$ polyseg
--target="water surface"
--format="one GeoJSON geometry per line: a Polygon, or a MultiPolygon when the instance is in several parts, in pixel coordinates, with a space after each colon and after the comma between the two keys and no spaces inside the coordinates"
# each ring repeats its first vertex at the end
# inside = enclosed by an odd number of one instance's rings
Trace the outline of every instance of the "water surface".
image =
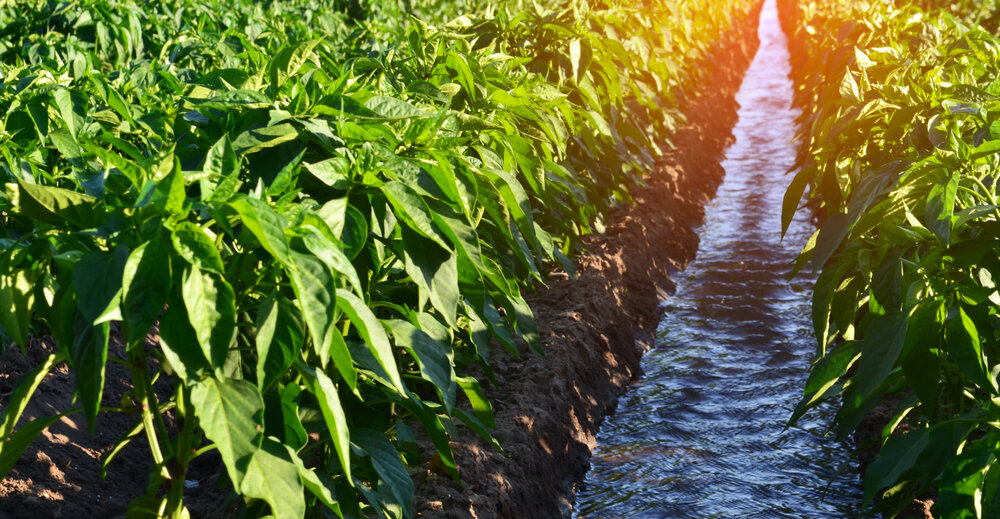
{"type": "Polygon", "coordinates": [[[591,472],[578,490],[576,512],[578,519],[619,518],[843,518],[859,516],[861,494],[859,478],[851,467],[837,474],[849,462],[848,447],[822,435],[831,416],[812,412],[793,429],[783,428],[800,396],[816,348],[809,317],[812,279],[804,275],[788,281],[790,266],[813,229],[805,219],[794,221],[784,241],[779,238],[782,194],[789,179],[784,173],[794,162],[795,111],[789,108],[792,95],[786,41],[780,29],[773,0],[766,1],[759,29],[761,45],[737,96],[740,107],[735,144],[727,151],[726,176],[714,202],[707,207],[698,256],[679,277],[677,294],[666,303],[657,346],[643,358],[644,376],[620,402],[617,411],[602,424],[591,472]]]}

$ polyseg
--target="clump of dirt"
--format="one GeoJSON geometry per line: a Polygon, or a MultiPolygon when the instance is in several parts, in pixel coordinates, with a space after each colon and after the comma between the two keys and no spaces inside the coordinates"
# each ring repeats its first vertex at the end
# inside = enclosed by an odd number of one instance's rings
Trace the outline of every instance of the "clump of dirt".
{"type": "Polygon", "coordinates": [[[586,244],[588,253],[577,261],[579,278],[576,282],[555,274],[548,287],[528,299],[535,313],[547,358],[541,359],[524,352],[519,360],[499,350],[493,366],[499,385],[485,389],[495,408],[497,423],[496,437],[508,452],[506,457],[470,434],[452,444],[465,490],[440,471],[428,470],[418,478],[416,512],[427,518],[542,518],[569,517],[572,513],[574,486],[586,473],[601,419],[614,409],[618,397],[639,374],[639,358],[652,344],[653,334],[660,318],[659,305],[675,287],[669,275],[685,267],[697,252],[698,238],[694,230],[704,219],[704,206],[713,196],[725,173],[719,162],[732,140],[731,130],[737,119],[736,93],[757,46],[757,10],[727,40],[719,43],[704,64],[713,72],[698,94],[685,105],[686,125],[677,132],[674,147],[635,196],[636,205],[613,213],[606,234],[594,237],[586,244]]]}

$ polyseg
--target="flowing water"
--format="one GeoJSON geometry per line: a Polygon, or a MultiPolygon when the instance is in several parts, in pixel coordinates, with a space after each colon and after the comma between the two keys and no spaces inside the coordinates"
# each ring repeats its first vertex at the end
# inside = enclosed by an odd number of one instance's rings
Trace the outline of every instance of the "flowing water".
{"type": "Polygon", "coordinates": [[[619,518],[845,518],[859,515],[861,485],[853,467],[847,467],[850,448],[822,435],[830,417],[811,411],[795,428],[783,429],[800,395],[816,348],[809,317],[812,280],[804,275],[788,281],[790,266],[813,229],[805,218],[793,222],[783,242],[780,238],[780,211],[787,170],[794,162],[794,111],[789,108],[792,95],[785,38],[780,29],[773,0],[766,1],[759,27],[761,45],[737,96],[740,107],[735,144],[727,151],[726,176],[714,202],[707,208],[698,255],[678,281],[678,292],[666,303],[657,346],[643,358],[644,377],[621,399],[617,412],[602,425],[590,472],[578,490],[576,512],[578,519],[619,518]]]}

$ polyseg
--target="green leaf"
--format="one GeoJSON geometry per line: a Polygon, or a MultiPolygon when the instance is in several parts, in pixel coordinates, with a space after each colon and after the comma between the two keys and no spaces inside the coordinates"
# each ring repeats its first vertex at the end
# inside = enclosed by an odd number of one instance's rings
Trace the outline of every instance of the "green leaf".
{"type": "Polygon", "coordinates": [[[207,173],[221,177],[229,177],[239,173],[239,160],[227,135],[223,135],[209,150],[206,155],[204,164],[202,169],[207,173]]]}
{"type": "Polygon", "coordinates": [[[860,90],[857,83],[851,71],[847,70],[840,83],[839,91],[842,97],[850,101],[858,103],[862,102],[860,90]]]}
{"type": "Polygon", "coordinates": [[[379,491],[384,495],[382,485],[388,485],[388,493],[395,498],[396,502],[406,513],[413,508],[414,490],[414,484],[396,449],[384,435],[371,429],[357,429],[351,432],[351,439],[366,454],[370,457],[373,467],[380,478],[379,491]]]}
{"type": "Polygon", "coordinates": [[[204,354],[214,368],[220,368],[224,365],[230,347],[235,339],[236,329],[236,317],[235,294],[231,285],[222,277],[191,266],[184,270],[182,286],[182,294],[189,320],[204,354]]]}
{"type": "Polygon", "coordinates": [[[407,350],[417,361],[422,377],[433,385],[446,409],[450,413],[455,404],[458,385],[453,365],[453,351],[449,345],[437,341],[425,332],[407,321],[395,319],[383,321],[390,329],[397,345],[401,346],[407,350]]]}
{"type": "Polygon", "coordinates": [[[493,408],[483,392],[478,380],[472,377],[459,377],[458,382],[472,405],[473,411],[477,419],[487,427],[491,429],[496,428],[494,416],[493,408]]]}
{"type": "Polygon", "coordinates": [[[321,43],[324,38],[309,40],[292,43],[283,46],[271,60],[268,65],[268,74],[272,91],[278,92],[287,80],[296,74],[311,56],[315,47],[321,43]]]}
{"type": "Polygon", "coordinates": [[[308,173],[327,186],[334,189],[345,189],[349,188],[351,184],[350,171],[350,163],[343,157],[334,157],[315,163],[301,163],[308,173]]]}
{"type": "MultiPolygon", "coordinates": [[[[540,195],[544,193],[545,185],[545,180],[540,158],[531,144],[525,139],[519,136],[513,135],[508,135],[505,140],[506,144],[529,186],[536,194],[540,195]]],[[[525,214],[531,214],[527,210],[525,214]]]]}
{"type": "Polygon", "coordinates": [[[364,302],[347,290],[337,289],[336,293],[337,307],[347,315],[365,342],[372,354],[388,375],[389,379],[401,394],[406,392],[398,371],[390,342],[380,323],[364,302]]]}
{"type": "Polygon", "coordinates": [[[514,294],[508,298],[512,306],[515,322],[521,337],[532,351],[537,355],[544,358],[545,354],[542,346],[532,310],[519,294],[514,294]]]}
{"type": "Polygon", "coordinates": [[[249,155],[264,149],[274,147],[296,139],[299,134],[298,130],[290,123],[282,123],[277,125],[248,130],[239,135],[233,142],[232,145],[236,153],[242,155],[249,155]]]}
{"type": "Polygon", "coordinates": [[[166,212],[175,215],[185,215],[186,191],[185,177],[177,162],[178,167],[173,168],[165,177],[156,184],[156,194],[153,199],[154,204],[159,207],[161,203],[166,212]]]}
{"type": "Polygon", "coordinates": [[[817,272],[825,266],[827,262],[839,248],[844,239],[848,236],[851,226],[848,215],[840,213],[828,214],[821,224],[816,244],[812,256],[813,271],[817,272]]]}
{"type": "Polygon", "coordinates": [[[441,234],[434,224],[431,212],[422,198],[410,187],[398,181],[391,181],[384,184],[381,189],[393,208],[393,213],[412,230],[441,246],[444,250],[451,251],[451,247],[446,243],[441,234]]]}
{"type": "Polygon", "coordinates": [[[12,202],[18,213],[43,222],[59,226],[68,223],[82,229],[94,228],[100,224],[104,215],[104,204],[91,196],[62,188],[30,184],[19,178],[17,182],[18,187],[16,199],[12,202]]]}
{"type": "Polygon", "coordinates": [[[428,117],[430,114],[417,107],[397,98],[384,96],[374,96],[365,102],[365,107],[376,113],[386,120],[391,121],[407,119],[428,117]]]}
{"type": "Polygon", "coordinates": [[[425,428],[433,443],[437,453],[446,469],[455,481],[460,481],[457,468],[449,441],[448,433],[437,414],[429,410],[419,398],[412,394],[406,394],[406,398],[400,397],[399,404],[414,414],[425,428]]]}
{"type": "Polygon", "coordinates": [[[960,177],[960,174],[953,174],[945,180],[934,185],[927,197],[926,208],[927,227],[945,243],[950,243],[951,235],[951,229],[960,177]]]}
{"type": "Polygon", "coordinates": [[[902,475],[916,464],[921,454],[929,444],[930,430],[925,428],[916,430],[900,436],[892,436],[882,448],[878,456],[867,469],[863,478],[865,503],[870,503],[879,490],[896,484],[902,475]]]}
{"type": "Polygon", "coordinates": [[[350,458],[350,431],[346,415],[342,407],[336,386],[322,370],[310,370],[314,377],[311,381],[311,390],[317,399],[323,416],[328,429],[345,476],[346,480],[352,482],[350,458]]]}
{"type": "Polygon", "coordinates": [[[581,58],[581,44],[580,39],[575,38],[569,41],[569,55],[574,82],[579,82],[581,70],[580,64],[581,58]]]}
{"type": "Polygon", "coordinates": [[[940,355],[932,349],[938,349],[946,318],[946,308],[942,299],[923,301],[912,311],[908,320],[906,338],[901,358],[901,367],[909,385],[914,389],[922,404],[933,407],[937,402],[940,391],[940,355]]]}
{"type": "Polygon", "coordinates": [[[811,369],[804,390],[802,398],[796,407],[786,426],[790,427],[809,409],[826,398],[840,379],[859,358],[858,343],[852,342],[846,342],[837,346],[835,350],[817,360],[811,369]]]}
{"type": "Polygon", "coordinates": [[[258,312],[257,325],[256,345],[258,356],[256,371],[258,386],[265,389],[271,386],[294,362],[300,355],[303,345],[306,330],[299,312],[291,302],[279,294],[275,293],[265,300],[258,312]]]}
{"type": "Polygon", "coordinates": [[[190,384],[195,383],[205,371],[211,371],[211,367],[207,358],[201,349],[197,335],[190,322],[182,300],[171,301],[170,307],[163,313],[159,323],[159,335],[161,348],[168,365],[181,379],[190,384]]]}
{"type": "Polygon", "coordinates": [[[319,476],[315,471],[305,467],[301,459],[291,451],[289,451],[292,461],[296,465],[303,484],[314,495],[329,509],[333,511],[338,517],[344,517],[340,504],[337,500],[335,485],[333,481],[328,478],[319,476]]]}
{"type": "Polygon", "coordinates": [[[92,324],[122,319],[120,309],[124,268],[129,255],[128,249],[122,244],[109,251],[96,251],[81,258],[74,267],[72,274],[73,285],[77,294],[77,306],[82,315],[92,324]]]}
{"type": "Polygon", "coordinates": [[[82,150],[80,146],[66,128],[61,128],[48,134],[51,141],[63,156],[70,161],[71,164],[78,165],[83,165],[77,161],[81,160],[82,150]]]}
{"type": "Polygon", "coordinates": [[[974,149],[970,156],[971,160],[975,160],[1000,154],[1000,140],[991,140],[983,143],[974,149]]]}
{"type": "Polygon", "coordinates": [[[226,378],[218,379],[209,377],[191,385],[191,401],[194,405],[195,412],[208,439],[215,443],[226,467],[229,477],[235,486],[241,486],[242,482],[254,453],[259,449],[263,438],[261,432],[263,425],[261,419],[264,405],[263,400],[256,387],[245,381],[226,378]]]}
{"type": "Polygon", "coordinates": [[[176,225],[171,235],[172,242],[177,253],[189,263],[201,270],[221,275],[225,275],[222,259],[218,249],[213,241],[201,227],[191,222],[182,222],[176,225]]]}
{"type": "Polygon", "coordinates": [[[500,170],[491,170],[483,169],[486,174],[501,196],[507,209],[517,225],[527,236],[532,237],[534,232],[534,224],[531,203],[527,194],[520,182],[510,174],[500,170]]]}
{"type": "Polygon", "coordinates": [[[343,245],[345,255],[352,260],[357,256],[364,247],[368,236],[368,222],[357,208],[349,204],[347,197],[332,199],[323,205],[316,213],[324,220],[343,245]]]}
{"type": "Polygon", "coordinates": [[[69,347],[69,361],[75,373],[75,385],[82,402],[90,434],[93,435],[103,393],[110,335],[110,324],[106,322],[95,326],[89,323],[79,322],[73,343],[69,347]]]}
{"type": "Polygon", "coordinates": [[[948,321],[945,328],[945,346],[949,355],[964,374],[980,388],[994,394],[998,392],[996,380],[992,376],[986,366],[980,341],[980,335],[973,322],[963,308],[959,306],[957,310],[957,314],[948,321]]]}
{"type": "Polygon", "coordinates": [[[434,243],[423,239],[415,233],[404,232],[404,266],[406,271],[418,286],[421,306],[429,299],[433,307],[439,311],[447,323],[454,326],[457,319],[457,309],[460,298],[458,278],[457,256],[450,251],[440,248],[434,243]]]}
{"type": "Polygon", "coordinates": [[[291,257],[295,268],[286,269],[297,297],[296,302],[307,326],[316,352],[320,357],[321,364],[325,367],[329,359],[333,360],[335,366],[350,388],[354,391],[358,377],[349,350],[336,326],[338,317],[332,310],[337,306],[336,297],[336,287],[332,273],[324,263],[314,256],[293,252],[291,257]]]}
{"type": "Polygon", "coordinates": [[[147,171],[151,180],[158,182],[164,179],[173,171],[179,167],[175,153],[175,144],[170,145],[161,149],[151,156],[146,158],[142,162],[142,168],[147,171]]]}
{"type": "Polygon", "coordinates": [[[978,519],[983,517],[983,488],[987,471],[996,463],[995,455],[986,448],[974,448],[956,455],[947,466],[942,474],[935,505],[941,517],[952,519],[978,519]]]}
{"type": "Polygon", "coordinates": [[[364,293],[361,283],[356,270],[340,246],[336,244],[323,233],[314,227],[310,226],[303,229],[305,235],[303,241],[307,249],[335,272],[345,277],[349,282],[352,288],[360,295],[364,293]]]}
{"type": "Polygon", "coordinates": [[[781,236],[784,237],[793,218],[807,186],[811,178],[811,170],[807,169],[801,169],[795,175],[787,188],[783,198],[781,218],[781,236]]]}
{"type": "Polygon", "coordinates": [[[213,188],[205,188],[210,184],[203,182],[202,187],[202,200],[206,199],[215,203],[224,203],[237,193],[242,183],[240,179],[240,162],[227,135],[225,135],[211,147],[206,156],[203,171],[219,179],[213,188]]]}
{"type": "Polygon", "coordinates": [[[301,519],[305,517],[306,507],[303,487],[298,468],[291,458],[292,454],[281,444],[269,438],[264,438],[261,448],[252,454],[240,486],[242,494],[254,498],[262,499],[270,504],[273,519],[301,519]]]}
{"type": "Polygon", "coordinates": [[[507,323],[501,315],[494,301],[487,295],[484,300],[483,317],[493,334],[508,351],[516,358],[518,355],[511,330],[507,323]]]}
{"type": "Polygon", "coordinates": [[[162,239],[156,238],[141,245],[132,251],[125,264],[122,281],[122,314],[125,324],[127,343],[131,345],[144,340],[149,330],[157,321],[164,308],[171,288],[171,267],[168,253],[162,239]]]}
{"type": "Polygon", "coordinates": [[[255,90],[237,89],[222,92],[207,99],[189,99],[196,107],[204,109],[214,109],[226,111],[242,108],[266,108],[273,105],[273,101],[266,95],[255,90]]]}
{"type": "Polygon", "coordinates": [[[19,269],[0,275],[0,304],[5,310],[0,312],[0,325],[13,341],[23,348],[27,346],[30,321],[34,309],[35,295],[35,283],[39,272],[19,269]]]}
{"type": "MultiPolygon", "coordinates": [[[[466,92],[466,94],[470,100],[475,99],[476,95],[475,82],[473,74],[467,59],[463,56],[453,51],[449,51],[446,56],[445,61],[446,66],[454,70],[458,77],[458,82],[466,92]]],[[[442,91],[445,91],[445,85],[441,85],[442,91]]]]}
{"type": "Polygon", "coordinates": [[[59,88],[53,91],[53,98],[58,110],[59,115],[68,130],[75,138],[80,132],[86,122],[87,102],[81,93],[62,88],[59,88]]]}
{"type": "Polygon", "coordinates": [[[867,329],[863,342],[862,355],[858,363],[858,370],[854,377],[858,397],[862,399],[866,398],[877,388],[881,385],[894,369],[897,360],[903,348],[907,329],[907,316],[901,312],[896,312],[875,317],[867,329]]]}
{"type": "Polygon", "coordinates": [[[131,105],[127,103],[121,93],[111,84],[106,84],[107,98],[108,105],[126,120],[134,124],[134,118],[132,112],[131,105]]]}
{"type": "Polygon", "coordinates": [[[265,249],[276,259],[286,266],[290,264],[290,249],[284,231],[287,224],[286,220],[266,203],[258,199],[240,196],[228,202],[230,206],[239,214],[241,223],[253,234],[265,249]]]}
{"type": "Polygon", "coordinates": [[[475,229],[460,216],[447,213],[443,211],[435,211],[432,215],[433,221],[452,243],[458,252],[462,255],[481,273],[490,278],[490,274],[482,259],[482,251],[479,241],[479,237],[475,229]]]}
{"type": "Polygon", "coordinates": [[[300,449],[308,443],[308,434],[301,422],[299,415],[299,407],[297,400],[303,389],[296,383],[292,383],[280,389],[280,395],[281,407],[284,429],[284,434],[285,442],[289,448],[300,449]]]}

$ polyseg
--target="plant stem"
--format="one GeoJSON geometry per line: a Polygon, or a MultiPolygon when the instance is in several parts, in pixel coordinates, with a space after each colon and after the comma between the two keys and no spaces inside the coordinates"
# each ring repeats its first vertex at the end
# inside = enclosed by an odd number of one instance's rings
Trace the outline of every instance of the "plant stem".
{"type": "Polygon", "coordinates": [[[175,463],[170,468],[170,481],[166,509],[168,516],[174,519],[180,519],[184,510],[183,503],[183,495],[185,488],[186,475],[189,462],[198,454],[192,452],[192,442],[195,431],[195,417],[188,412],[187,401],[187,387],[181,383],[177,387],[176,394],[177,416],[181,427],[176,452],[175,463]]]}
{"type": "MultiPolygon", "coordinates": [[[[141,343],[131,346],[128,352],[131,375],[138,402],[142,411],[142,420],[152,456],[155,464],[161,466],[160,477],[169,478],[169,474],[163,464],[165,457],[162,450],[159,435],[165,431],[165,426],[161,429],[156,422],[160,420],[158,407],[146,367],[145,358],[141,349],[141,343]]],[[[164,436],[167,445],[169,448],[169,438],[164,436]]]]}

